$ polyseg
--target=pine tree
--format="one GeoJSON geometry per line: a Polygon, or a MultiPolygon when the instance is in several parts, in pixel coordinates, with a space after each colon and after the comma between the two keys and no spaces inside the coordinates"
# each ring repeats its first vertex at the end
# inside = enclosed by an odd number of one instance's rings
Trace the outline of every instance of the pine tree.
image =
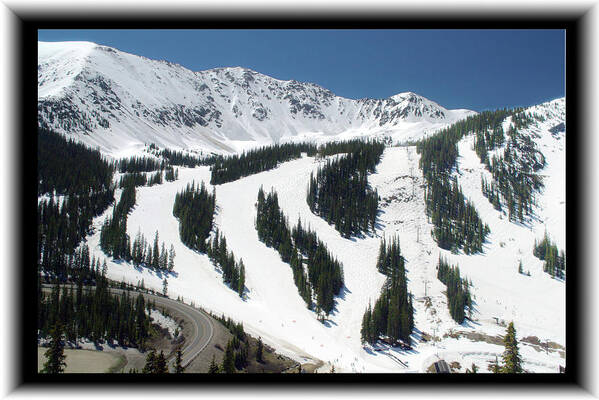
{"type": "Polygon", "coordinates": [[[182,365],[182,352],[180,348],[178,348],[176,354],[175,364],[175,368],[174,373],[183,373],[185,368],[182,365]]]}
{"type": "Polygon", "coordinates": [[[502,372],[507,373],[523,373],[522,364],[522,359],[519,353],[517,340],[516,333],[513,322],[509,322],[511,323],[508,325],[506,334],[504,338],[504,342],[505,350],[502,357],[503,359],[503,363],[502,372]]]}
{"type": "Polygon", "coordinates": [[[42,370],[41,373],[55,374],[64,372],[66,365],[64,351],[64,345],[62,341],[62,334],[63,329],[60,321],[56,321],[51,331],[51,339],[49,347],[45,353],[46,361],[42,370]]]}
{"type": "Polygon", "coordinates": [[[467,368],[466,373],[470,373],[474,374],[478,372],[478,368],[473,362],[471,368],[472,369],[468,369],[467,368]]]}
{"type": "Polygon", "coordinates": [[[261,363],[263,362],[263,341],[262,343],[261,337],[259,337],[257,346],[256,355],[256,360],[261,363]]]}
{"type": "Polygon", "coordinates": [[[162,270],[167,270],[168,268],[168,254],[166,250],[164,242],[163,242],[161,246],[161,249],[159,261],[159,268],[162,270]]]}
{"type": "Polygon", "coordinates": [[[160,268],[160,264],[159,259],[160,261],[159,244],[159,238],[158,231],[156,231],[155,236],[154,242],[152,250],[152,259],[151,264],[154,269],[158,269],[160,268]]]}
{"type": "Polygon", "coordinates": [[[234,360],[234,353],[233,344],[232,340],[230,341],[229,341],[226,348],[222,366],[222,370],[224,373],[231,374],[236,372],[234,360]]]}
{"type": "Polygon", "coordinates": [[[238,293],[240,297],[243,297],[244,287],[245,289],[245,267],[243,263],[243,260],[240,259],[239,272],[238,293]]]}
{"type": "Polygon", "coordinates": [[[219,369],[219,368],[215,361],[215,357],[213,353],[213,355],[212,360],[209,367],[208,372],[208,373],[215,374],[220,372],[219,369]]]}
{"type": "Polygon", "coordinates": [[[163,283],[163,288],[162,292],[165,297],[167,296],[168,284],[168,282],[166,278],[164,278],[163,283]]]}
{"type": "Polygon", "coordinates": [[[174,245],[171,244],[170,251],[169,249],[168,266],[168,270],[172,272],[174,270],[174,266],[175,252],[174,245]]]}
{"type": "Polygon", "coordinates": [[[501,366],[500,368],[499,363],[497,357],[497,355],[494,362],[491,366],[491,369],[492,373],[496,373],[495,374],[503,372],[501,366]]]}
{"type": "Polygon", "coordinates": [[[520,260],[519,262],[518,271],[520,274],[524,274],[522,261],[520,260]]]}
{"type": "Polygon", "coordinates": [[[155,373],[156,369],[157,356],[156,355],[155,350],[151,350],[146,357],[146,361],[144,366],[142,370],[142,373],[146,373],[147,374],[151,373],[155,373]]]}
{"type": "Polygon", "coordinates": [[[168,373],[168,369],[166,359],[162,350],[159,355],[156,357],[155,366],[155,371],[152,372],[155,373],[161,374],[168,373]]]}

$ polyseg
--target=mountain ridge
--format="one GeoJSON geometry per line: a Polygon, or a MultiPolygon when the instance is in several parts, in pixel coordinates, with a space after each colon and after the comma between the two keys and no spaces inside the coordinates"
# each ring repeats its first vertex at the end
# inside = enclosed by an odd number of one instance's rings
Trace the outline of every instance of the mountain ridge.
{"type": "Polygon", "coordinates": [[[315,83],[305,83],[294,80],[282,81],[244,67],[224,67],[195,72],[167,60],[153,60],[90,42],[38,42],[38,124],[72,136],[115,157],[152,141],[163,147],[220,152],[233,152],[256,146],[292,140],[326,140],[359,136],[390,136],[396,141],[417,139],[425,132],[429,133],[475,113],[469,110],[449,110],[432,101],[412,92],[402,92],[385,99],[349,99],[339,96],[315,83]]]}

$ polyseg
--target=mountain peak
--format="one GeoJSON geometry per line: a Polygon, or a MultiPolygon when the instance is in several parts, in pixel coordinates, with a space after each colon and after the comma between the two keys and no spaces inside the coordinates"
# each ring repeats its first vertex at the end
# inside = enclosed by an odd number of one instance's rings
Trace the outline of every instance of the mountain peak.
{"type": "Polygon", "coordinates": [[[415,139],[425,131],[437,130],[474,112],[466,110],[452,111],[412,92],[400,93],[387,99],[354,100],[341,97],[316,84],[290,80],[279,80],[241,66],[218,68],[196,72],[174,63],[149,59],[90,42],[38,42],[38,113],[39,124],[76,137],[111,154],[115,148],[153,142],[162,147],[197,149],[228,152],[254,145],[260,145],[287,140],[329,140],[341,134],[353,136],[384,135],[403,140],[415,139]]]}

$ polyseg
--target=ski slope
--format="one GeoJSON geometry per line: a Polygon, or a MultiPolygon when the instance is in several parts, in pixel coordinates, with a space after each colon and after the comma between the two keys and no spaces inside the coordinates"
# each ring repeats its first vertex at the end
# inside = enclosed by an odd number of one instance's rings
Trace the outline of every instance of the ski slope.
{"type": "MultiPolygon", "coordinates": [[[[124,262],[107,259],[110,278],[135,284],[143,280],[145,286],[161,292],[163,278],[168,278],[168,297],[180,297],[215,313],[221,313],[243,323],[248,333],[260,337],[279,352],[302,362],[319,359],[325,362],[322,371],[329,371],[333,364],[337,372],[424,372],[437,358],[459,363],[462,373],[475,362],[481,372],[504,351],[497,338],[506,332],[500,321],[514,321],[518,338],[535,337],[542,343],[549,341],[565,347],[565,282],[553,279],[542,271],[542,262],[532,255],[533,240],[541,238],[546,228],[561,249],[565,249],[565,135],[551,135],[547,130],[564,120],[564,100],[560,99],[535,108],[547,115],[547,121],[529,127],[530,134],[538,134],[538,145],[547,158],[547,166],[540,173],[547,176],[538,204],[537,219],[527,224],[514,224],[495,210],[480,191],[480,175],[486,172],[472,148],[472,135],[459,142],[458,177],[466,197],[472,200],[481,217],[492,228],[483,254],[467,256],[440,250],[432,239],[423,201],[423,180],[418,164],[419,157],[414,146],[386,148],[376,172],[368,177],[370,184],[378,190],[381,200],[376,233],[360,238],[345,239],[330,225],[310,212],[305,197],[309,175],[324,161],[306,157],[285,163],[274,169],[216,187],[217,213],[214,224],[225,235],[228,247],[246,265],[246,295],[243,300],[223,283],[219,272],[205,255],[190,250],[181,243],[178,233],[179,225],[171,213],[175,195],[189,183],[203,181],[211,191],[209,167],[179,168],[179,180],[157,186],[137,188],[137,204],[128,218],[128,234],[134,238],[139,229],[150,241],[157,230],[168,248],[172,242],[176,252],[174,273],[165,276],[124,262]],[[302,224],[316,231],[332,253],[343,263],[345,284],[334,311],[323,325],[306,307],[293,282],[291,267],[280,260],[279,254],[259,241],[254,225],[256,199],[259,187],[277,190],[280,206],[293,226],[300,217],[302,224]],[[409,290],[414,296],[415,319],[414,350],[404,351],[379,346],[382,351],[363,347],[360,341],[360,327],[364,310],[378,298],[384,279],[375,267],[381,237],[398,235],[406,263],[409,290]],[[459,263],[462,276],[471,280],[475,311],[470,321],[457,325],[449,315],[444,285],[436,278],[436,263],[441,253],[452,263],[459,263]],[[519,259],[530,272],[530,277],[517,273],[519,259]],[[434,340],[420,342],[425,333],[434,340]]],[[[563,349],[548,349],[520,341],[525,370],[536,372],[554,372],[565,363],[563,349]]],[[[94,221],[95,233],[87,238],[92,253],[99,257],[106,257],[98,246],[101,223],[113,211],[109,209],[94,221]]]]}

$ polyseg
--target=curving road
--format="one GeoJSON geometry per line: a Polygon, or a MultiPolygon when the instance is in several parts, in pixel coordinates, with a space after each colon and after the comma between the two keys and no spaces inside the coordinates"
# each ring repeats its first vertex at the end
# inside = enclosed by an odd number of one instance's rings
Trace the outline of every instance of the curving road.
{"type": "MultiPolygon", "coordinates": [[[[151,300],[158,306],[163,307],[168,310],[172,310],[182,315],[191,327],[193,332],[191,337],[186,338],[185,346],[182,350],[182,365],[185,367],[191,363],[208,345],[211,341],[214,335],[214,330],[212,321],[210,316],[202,311],[192,307],[184,303],[168,298],[156,295],[129,290],[130,293],[141,293],[144,297],[146,301],[151,300]]],[[[119,294],[125,291],[124,289],[110,288],[111,292],[119,294]]],[[[42,289],[48,291],[51,289],[52,285],[47,284],[43,284],[42,289]]],[[[175,356],[169,357],[169,363],[173,363],[175,356]]],[[[86,290],[92,289],[86,286],[86,290]]]]}
{"type": "MultiPolygon", "coordinates": [[[[212,339],[214,332],[211,317],[206,314],[202,311],[194,308],[184,303],[172,299],[150,294],[142,293],[146,300],[151,299],[155,304],[165,308],[174,310],[185,317],[183,318],[193,327],[193,333],[191,338],[187,338],[185,346],[182,350],[182,365],[185,367],[195,359],[199,353],[205,349],[212,339]]],[[[112,289],[121,291],[121,289],[112,289]]]]}

